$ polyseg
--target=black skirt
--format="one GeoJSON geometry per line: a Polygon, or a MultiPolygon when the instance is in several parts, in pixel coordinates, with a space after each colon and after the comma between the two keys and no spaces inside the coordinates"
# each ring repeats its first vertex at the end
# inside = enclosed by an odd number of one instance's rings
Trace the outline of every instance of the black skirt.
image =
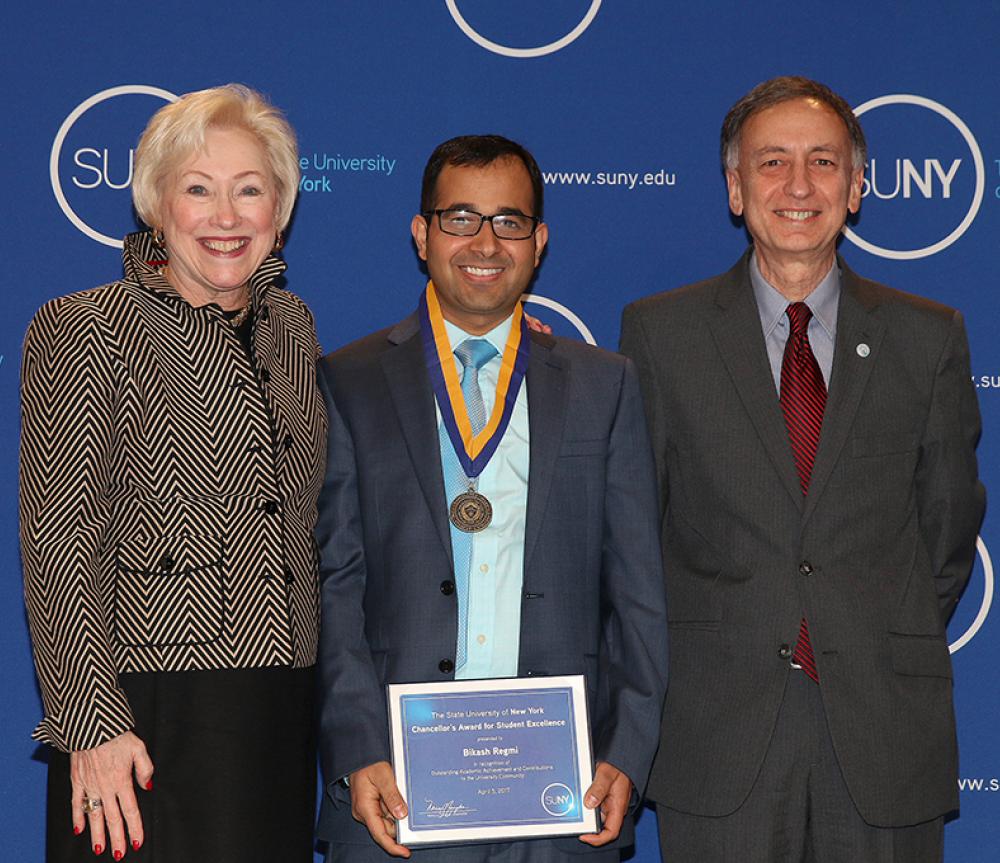
{"type": "MultiPolygon", "coordinates": [[[[120,679],[136,718],[135,732],[144,742],[155,767],[152,792],[136,788],[145,834],[144,846],[138,851],[132,850],[128,836],[126,859],[142,863],[312,863],[316,788],[315,669],[266,668],[260,669],[122,674],[120,679]]],[[[53,750],[48,770],[47,863],[94,863],[89,831],[73,836],[70,803],[69,756],[53,750]]],[[[107,847],[100,859],[113,859],[107,847]]]]}

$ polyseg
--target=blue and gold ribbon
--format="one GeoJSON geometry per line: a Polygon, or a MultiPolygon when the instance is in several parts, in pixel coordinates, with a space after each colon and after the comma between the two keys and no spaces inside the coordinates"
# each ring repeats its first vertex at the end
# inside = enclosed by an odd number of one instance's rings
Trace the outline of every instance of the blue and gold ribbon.
{"type": "Polygon", "coordinates": [[[421,296],[418,309],[426,363],[442,418],[460,463],[470,480],[480,475],[499,445],[510,421],[516,400],[527,369],[530,346],[530,338],[520,302],[516,305],[509,335],[503,352],[493,408],[482,431],[474,436],[461,388],[461,384],[433,282],[429,281],[426,290],[421,296]]]}

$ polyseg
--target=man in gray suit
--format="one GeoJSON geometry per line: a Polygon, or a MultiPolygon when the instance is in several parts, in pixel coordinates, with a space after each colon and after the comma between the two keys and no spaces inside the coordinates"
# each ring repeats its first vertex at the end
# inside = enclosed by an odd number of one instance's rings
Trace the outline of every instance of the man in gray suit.
{"type": "Polygon", "coordinates": [[[836,243],[847,216],[859,209],[866,150],[863,132],[848,104],[824,85],[789,76],[762,83],[735,104],[722,126],[722,153],[731,211],[744,220],[754,244],[728,273],[640,301],[624,310],[621,348],[639,367],[658,471],[670,633],[670,689],[648,794],[658,805],[663,860],[672,863],[815,861],[819,863],[920,863],[942,859],[942,815],[957,808],[957,761],[950,660],[944,627],[970,574],[984,502],[974,452],[980,429],[962,317],[952,309],[857,277],[836,254],[836,243]]]}
{"type": "Polygon", "coordinates": [[[324,358],[319,375],[330,416],[329,451],[317,533],[321,560],[321,754],[327,785],[318,834],[331,843],[327,860],[359,863],[412,854],[395,840],[394,820],[422,801],[403,801],[390,768],[384,685],[399,682],[584,673],[597,769],[583,805],[603,810],[603,830],[583,837],[411,851],[416,859],[461,863],[575,860],[616,861],[632,836],[627,810],[644,785],[656,746],[666,675],[666,634],[654,469],[635,370],[628,360],[580,343],[527,331],[519,305],[545,247],[548,231],[542,220],[542,180],[535,161],[521,146],[498,136],[467,136],[438,146],[425,169],[420,214],[412,218],[412,236],[431,277],[415,315],[324,358]]]}

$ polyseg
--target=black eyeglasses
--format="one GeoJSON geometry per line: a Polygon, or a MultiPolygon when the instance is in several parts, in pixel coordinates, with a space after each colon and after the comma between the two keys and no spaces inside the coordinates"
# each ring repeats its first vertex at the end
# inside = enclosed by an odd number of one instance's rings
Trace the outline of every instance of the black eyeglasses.
{"type": "Polygon", "coordinates": [[[540,221],[537,217],[514,213],[499,213],[491,215],[483,215],[475,211],[459,209],[437,209],[423,213],[426,219],[435,214],[440,228],[444,233],[455,236],[470,237],[478,234],[484,222],[489,222],[496,238],[506,240],[523,240],[532,237],[540,221]]]}

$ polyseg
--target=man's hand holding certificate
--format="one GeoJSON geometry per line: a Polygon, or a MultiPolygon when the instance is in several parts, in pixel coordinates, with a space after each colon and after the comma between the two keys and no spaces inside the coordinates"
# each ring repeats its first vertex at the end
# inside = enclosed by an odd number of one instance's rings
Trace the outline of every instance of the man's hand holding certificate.
{"type": "Polygon", "coordinates": [[[583,678],[575,676],[549,679],[472,681],[459,683],[395,685],[388,687],[395,767],[381,761],[350,775],[352,813],[386,852],[399,857],[411,856],[407,845],[471,842],[558,835],[580,835],[581,841],[598,847],[617,838],[633,788],[626,774],[602,761],[591,778],[589,734],[583,678]],[[596,811],[599,806],[605,821],[600,833],[596,811]],[[399,788],[407,792],[409,807],[399,788]]]}
{"type": "Polygon", "coordinates": [[[396,821],[406,817],[408,810],[396,784],[391,763],[381,761],[350,774],[351,811],[354,818],[365,825],[374,841],[392,856],[410,857],[409,850],[396,842],[396,821]]]}
{"type": "MultiPolygon", "coordinates": [[[[616,838],[621,820],[615,801],[629,780],[612,766],[604,764],[594,784],[584,681],[580,675],[548,678],[508,679],[389,685],[389,708],[395,778],[409,804],[407,814],[398,820],[397,839],[406,844],[497,841],[548,836],[587,834],[589,844],[602,844],[616,838]],[[617,821],[600,833],[595,809],[603,804],[617,821]]],[[[397,812],[390,799],[385,801],[389,812],[397,812]]]]}

